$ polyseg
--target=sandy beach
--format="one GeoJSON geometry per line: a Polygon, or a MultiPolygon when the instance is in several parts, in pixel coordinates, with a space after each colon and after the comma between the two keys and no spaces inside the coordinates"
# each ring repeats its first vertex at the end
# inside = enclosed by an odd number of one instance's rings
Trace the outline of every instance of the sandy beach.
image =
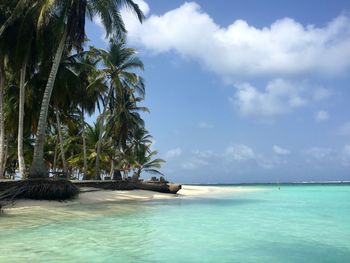
{"type": "Polygon", "coordinates": [[[143,201],[167,199],[178,198],[196,198],[205,197],[227,193],[238,192],[236,193],[244,192],[259,191],[259,188],[249,187],[227,187],[205,186],[183,185],[181,190],[176,194],[172,194],[160,193],[152,191],[142,190],[118,191],[97,189],[98,188],[89,188],[85,187],[81,188],[81,192],[77,198],[73,200],[64,202],[31,200],[17,200],[14,204],[4,207],[3,210],[12,209],[18,209],[34,207],[57,207],[81,204],[93,204],[107,202],[136,201],[143,201]]]}

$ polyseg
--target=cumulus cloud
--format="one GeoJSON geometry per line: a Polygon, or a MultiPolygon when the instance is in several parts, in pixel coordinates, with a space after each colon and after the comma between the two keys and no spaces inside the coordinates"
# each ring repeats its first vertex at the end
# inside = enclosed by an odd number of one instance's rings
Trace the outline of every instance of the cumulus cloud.
{"type": "MultiPolygon", "coordinates": [[[[134,30],[138,30],[138,25],[139,27],[140,23],[136,15],[129,9],[125,9],[125,8],[121,10],[121,14],[126,28],[130,33],[136,31],[134,30]]],[[[134,0],[134,4],[135,2],[139,7],[145,16],[146,16],[149,14],[150,10],[150,8],[148,4],[143,0],[134,0]]]]}
{"type": "Polygon", "coordinates": [[[254,150],[248,146],[243,144],[239,144],[237,145],[231,146],[226,149],[225,156],[236,161],[244,161],[254,159],[256,156],[254,150]]]}
{"type": "Polygon", "coordinates": [[[275,145],[272,147],[275,154],[280,155],[286,155],[290,154],[290,151],[286,149],[276,145],[275,145]]]}
{"type": "Polygon", "coordinates": [[[329,118],[329,114],[328,112],[324,110],[319,110],[321,111],[316,112],[315,116],[315,120],[319,122],[328,120],[329,118]]]}
{"type": "Polygon", "coordinates": [[[175,158],[181,155],[182,153],[182,152],[181,148],[174,148],[176,149],[172,149],[166,152],[165,157],[166,159],[170,159],[175,158]]]}
{"type": "Polygon", "coordinates": [[[197,126],[199,127],[197,128],[204,129],[213,128],[211,127],[213,126],[208,123],[204,121],[200,121],[202,122],[199,122],[197,126]]]}
{"type": "Polygon", "coordinates": [[[186,161],[181,164],[181,167],[186,170],[192,170],[197,169],[201,167],[209,165],[209,162],[205,160],[199,158],[193,157],[190,160],[186,161]]]}
{"type": "Polygon", "coordinates": [[[335,149],[319,147],[314,147],[306,150],[304,153],[309,156],[318,161],[323,162],[333,162],[338,165],[349,166],[350,166],[350,144],[346,144],[343,148],[339,149],[335,149]]]}
{"type": "MultiPolygon", "coordinates": [[[[279,78],[271,80],[267,83],[266,87],[256,87],[248,83],[235,84],[235,92],[233,96],[228,99],[234,107],[239,111],[242,116],[250,116],[262,119],[268,119],[278,115],[288,114],[298,109],[312,104],[316,104],[329,97],[328,89],[316,87],[316,86],[306,81],[300,81],[298,82],[279,78]]],[[[324,118],[327,113],[324,110],[322,113],[324,118]]]]}
{"type": "Polygon", "coordinates": [[[306,89],[302,83],[297,84],[283,79],[276,79],[269,82],[264,90],[260,91],[249,83],[235,85],[237,89],[234,97],[230,98],[231,103],[236,107],[237,107],[240,113],[245,116],[250,115],[258,117],[268,117],[288,113],[307,104],[307,100],[303,97],[306,89]]]}
{"type": "Polygon", "coordinates": [[[313,147],[305,150],[305,154],[315,159],[322,160],[327,160],[334,159],[334,158],[337,153],[333,149],[320,147],[313,147]]]}
{"type": "MultiPolygon", "coordinates": [[[[160,15],[150,15],[143,24],[138,23],[135,17],[122,14],[129,33],[128,38],[130,42],[138,44],[155,53],[174,51],[181,55],[197,60],[207,68],[225,77],[230,77],[236,80],[242,77],[265,75],[296,75],[313,73],[330,74],[342,73],[348,70],[350,65],[350,18],[346,15],[339,15],[322,27],[317,27],[313,25],[304,25],[290,18],[282,18],[265,27],[259,28],[249,25],[247,21],[237,20],[228,26],[224,28],[218,24],[194,2],[187,2],[177,8],[160,15]]],[[[143,1],[137,1],[144,4],[140,7],[149,13],[149,6],[143,1]]]]}
{"type": "Polygon", "coordinates": [[[209,158],[215,156],[216,156],[218,155],[211,150],[207,150],[199,151],[201,150],[196,150],[192,152],[195,156],[197,156],[201,158],[209,158]]]}
{"type": "Polygon", "coordinates": [[[214,163],[213,158],[215,158],[219,156],[211,150],[194,150],[193,152],[192,150],[192,155],[184,162],[182,162],[181,167],[186,170],[192,170],[196,169],[209,165],[209,162],[214,163]]]}

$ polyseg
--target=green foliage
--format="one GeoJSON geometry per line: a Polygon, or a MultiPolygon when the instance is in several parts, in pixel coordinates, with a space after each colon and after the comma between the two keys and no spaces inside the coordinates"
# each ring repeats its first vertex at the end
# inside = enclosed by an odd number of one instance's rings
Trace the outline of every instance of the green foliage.
{"type": "MultiPolygon", "coordinates": [[[[140,105],[145,97],[145,86],[143,78],[139,74],[144,68],[143,62],[136,56],[137,50],[126,46],[125,39],[126,30],[120,14],[121,7],[125,7],[134,11],[141,23],[144,17],[138,6],[132,0],[43,0],[39,1],[29,0],[19,0],[15,1],[3,0],[0,4],[0,65],[5,68],[4,106],[5,126],[5,144],[4,153],[7,175],[13,175],[18,166],[17,161],[17,140],[19,105],[20,68],[24,65],[26,74],[23,134],[25,164],[31,164],[42,98],[58,44],[64,32],[67,33],[66,47],[61,60],[55,81],[47,121],[47,133],[44,150],[45,163],[53,172],[62,172],[63,166],[61,144],[68,163],[68,170],[72,177],[86,170],[86,177],[91,178],[95,171],[96,158],[101,159],[100,168],[104,174],[111,173],[115,170],[121,170],[126,173],[133,172],[139,176],[142,171],[150,173],[160,173],[159,169],[164,161],[160,159],[153,159],[157,152],[149,150],[153,139],[145,129],[145,124],[141,114],[150,111],[145,107],[140,105]],[[84,46],[87,40],[85,34],[85,18],[91,19],[95,16],[100,17],[110,41],[108,50],[84,46]],[[95,125],[86,124],[84,117],[99,113],[95,125]],[[100,130],[102,134],[101,142],[101,153],[97,152],[100,130]],[[62,143],[58,138],[58,129],[60,125],[63,137],[62,143]],[[86,163],[88,167],[84,167],[84,149],[87,153],[86,163]],[[55,112],[59,113],[61,123],[57,123],[55,112]],[[83,147],[83,136],[86,140],[86,148],[83,147]]],[[[41,192],[49,188],[46,183],[36,190],[41,192]]]]}

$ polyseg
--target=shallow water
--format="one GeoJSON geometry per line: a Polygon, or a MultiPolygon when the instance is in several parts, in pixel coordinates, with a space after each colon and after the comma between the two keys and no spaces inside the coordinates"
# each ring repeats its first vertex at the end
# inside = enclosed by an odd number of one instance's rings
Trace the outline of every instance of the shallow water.
{"type": "Polygon", "coordinates": [[[15,209],[0,217],[0,262],[187,262],[288,262],[350,262],[350,186],[318,185],[316,186],[282,186],[280,191],[276,186],[262,186],[263,191],[255,192],[228,193],[212,196],[143,202],[129,202],[53,208],[15,209]]]}

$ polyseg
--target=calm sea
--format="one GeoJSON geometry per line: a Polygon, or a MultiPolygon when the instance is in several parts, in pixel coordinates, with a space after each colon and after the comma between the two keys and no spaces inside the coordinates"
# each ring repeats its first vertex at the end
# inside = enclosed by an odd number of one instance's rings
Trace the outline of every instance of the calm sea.
{"type": "Polygon", "coordinates": [[[187,262],[246,262],[271,263],[292,262],[323,263],[350,262],[350,185],[281,185],[280,191],[276,185],[269,186],[256,186],[262,191],[254,192],[230,193],[212,196],[191,198],[178,197],[172,200],[141,202],[128,202],[87,206],[76,206],[46,209],[38,208],[16,210],[0,216],[0,262],[187,262]]]}

